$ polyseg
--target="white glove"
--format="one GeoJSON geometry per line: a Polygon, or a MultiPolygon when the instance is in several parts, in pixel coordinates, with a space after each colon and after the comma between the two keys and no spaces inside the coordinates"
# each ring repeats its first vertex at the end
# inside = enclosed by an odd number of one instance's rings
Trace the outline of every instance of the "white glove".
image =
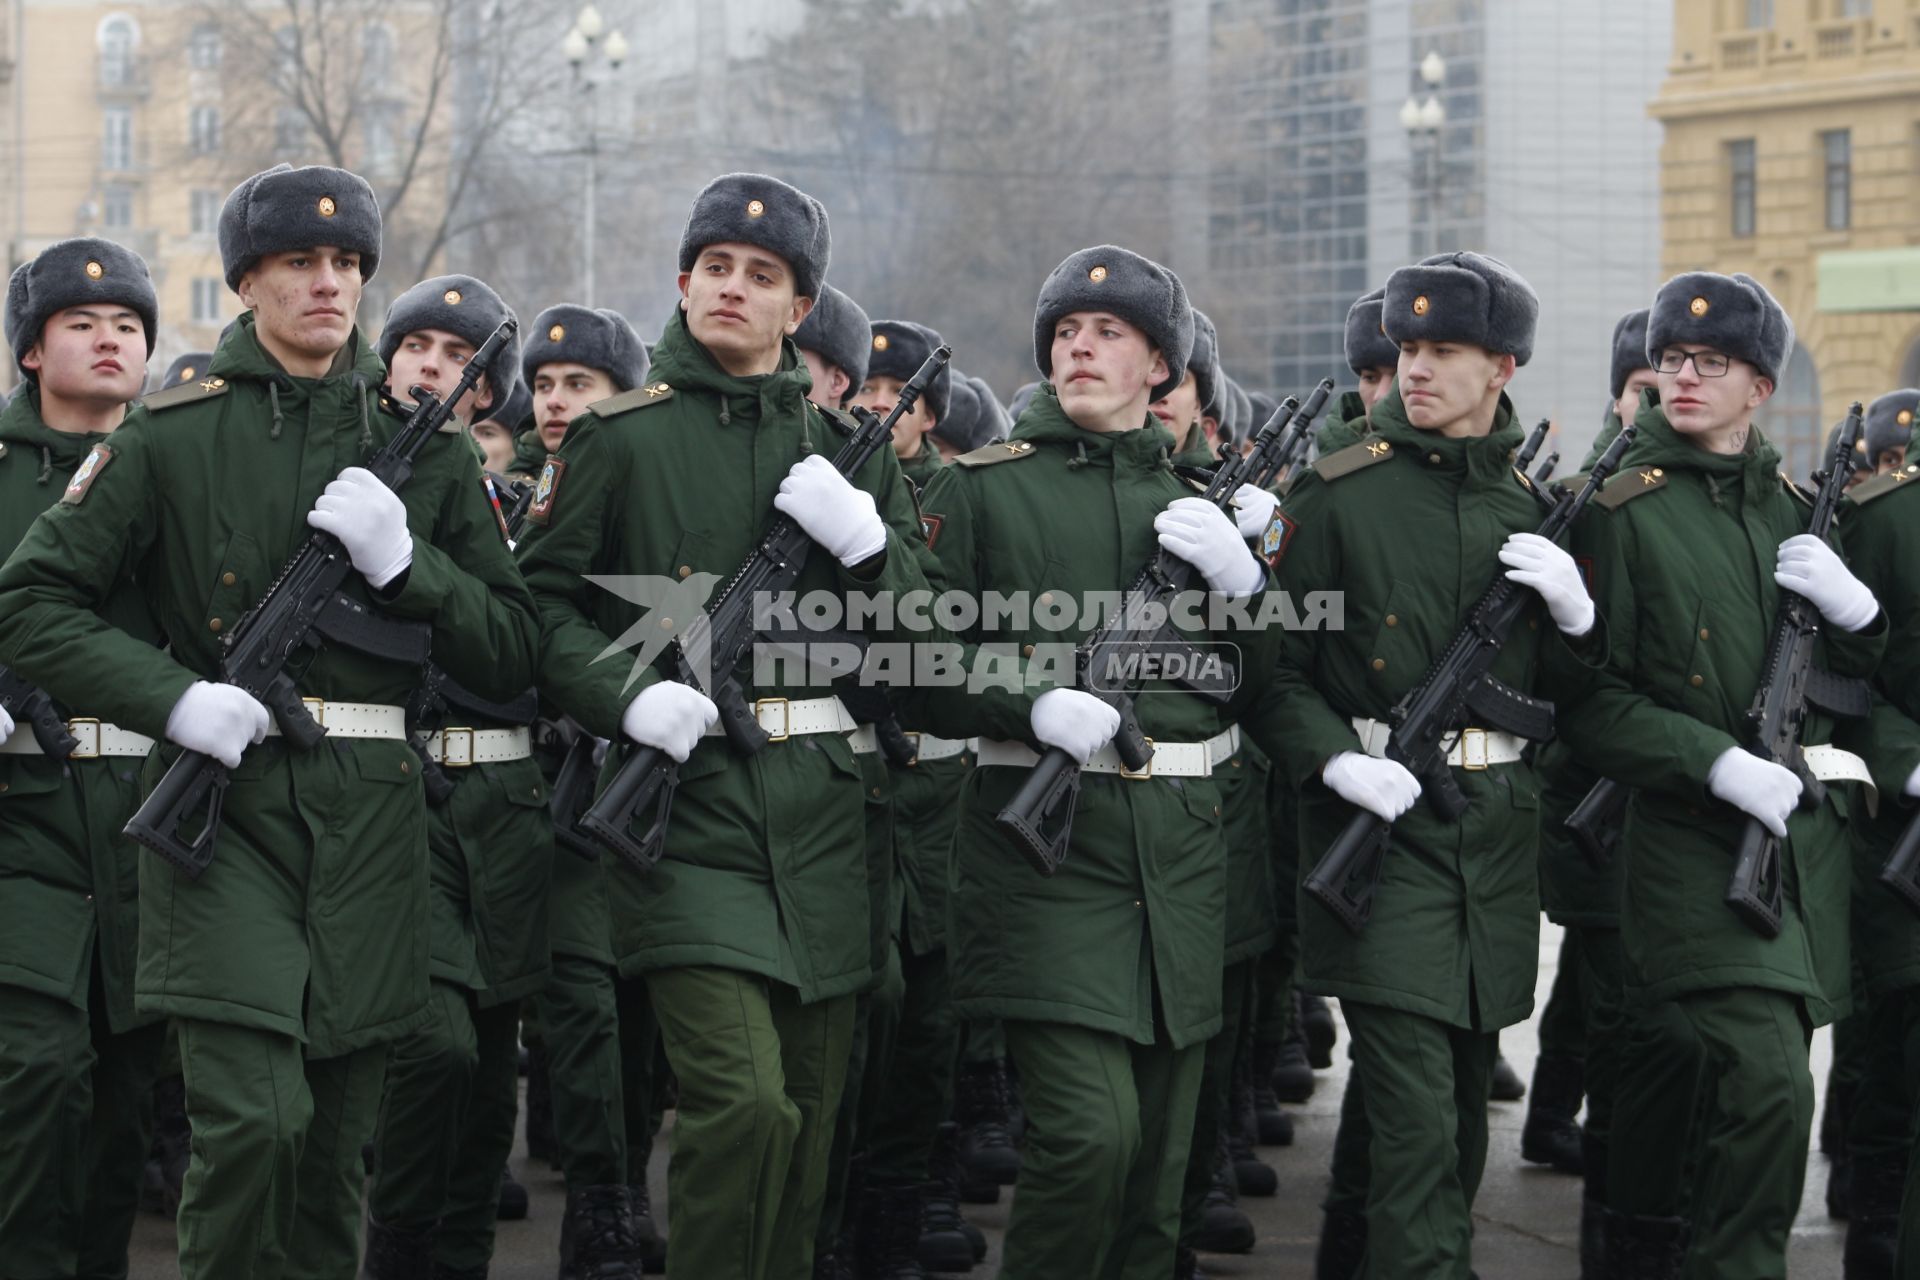
{"type": "Polygon", "coordinates": [[[1323,768],[1322,779],[1329,788],[1353,805],[1370,811],[1389,823],[1396,820],[1411,808],[1421,793],[1421,784],[1409,770],[1396,761],[1377,758],[1358,751],[1342,751],[1331,757],[1323,768]]]}
{"type": "Polygon", "coordinates": [[[781,483],[773,505],[796,521],[806,533],[845,566],[850,568],[880,553],[886,547],[887,530],[872,496],[851,484],[823,455],[811,454],[794,465],[781,483]]]}
{"type": "Polygon", "coordinates": [[[1260,539],[1271,523],[1279,500],[1270,492],[1249,484],[1242,484],[1234,495],[1236,525],[1242,538],[1247,540],[1260,539]]]}
{"type": "Polygon", "coordinates": [[[1803,787],[1801,780],[1793,771],[1763,759],[1742,748],[1736,747],[1724,751],[1711,766],[1707,781],[1711,793],[1760,821],[1775,836],[1783,838],[1787,835],[1787,820],[1797,806],[1803,787]]]}
{"type": "Polygon", "coordinates": [[[1498,553],[1499,560],[1509,567],[1506,576],[1509,580],[1533,590],[1544,602],[1556,626],[1564,634],[1571,637],[1585,636],[1594,626],[1595,610],[1584,582],[1573,559],[1563,548],[1538,534],[1522,532],[1511,535],[1498,553]]]}
{"type": "Polygon", "coordinates": [[[647,687],[628,704],[621,718],[621,731],[636,742],[662,750],[678,763],[685,762],[703,734],[717,721],[719,713],[716,704],[694,687],[675,681],[662,681],[647,687]]]}
{"type": "Polygon", "coordinates": [[[346,547],[353,565],[374,589],[382,588],[411,565],[413,542],[403,501],[374,474],[362,467],[349,467],[329,483],[306,518],[309,525],[332,534],[346,547]]]}
{"type": "Polygon", "coordinates": [[[170,712],[163,736],[182,747],[213,757],[230,769],[238,766],[247,747],[265,740],[271,717],[265,706],[238,686],[197,680],[184,692],[170,712]]]}
{"type": "Polygon", "coordinates": [[[1831,624],[1852,633],[1866,627],[1879,613],[1880,607],[1871,590],[1851,573],[1839,556],[1827,543],[1807,533],[1788,538],[1779,545],[1775,578],[1777,585],[1806,597],[1831,624]]]}
{"type": "Polygon", "coordinates": [[[1030,713],[1030,723],[1035,739],[1043,745],[1063,749],[1084,766],[1095,752],[1112,740],[1120,726],[1121,718],[1119,712],[1094,696],[1076,689],[1056,688],[1040,694],[1035,700],[1030,713]]]}
{"type": "Polygon", "coordinates": [[[16,724],[4,708],[0,706],[0,745],[4,745],[14,730],[16,724]]]}
{"type": "MultiPolygon", "coordinates": [[[[1907,780],[1903,788],[1904,793],[1908,798],[1920,797],[1920,767],[1917,767],[1907,780]]],[[[4,736],[0,736],[0,742],[4,742],[4,736]]]]}
{"type": "Polygon", "coordinates": [[[1266,568],[1251,552],[1239,528],[1214,503],[1197,497],[1176,499],[1154,519],[1160,547],[1193,565],[1215,592],[1228,597],[1249,596],[1259,591],[1265,582],[1266,568]]]}

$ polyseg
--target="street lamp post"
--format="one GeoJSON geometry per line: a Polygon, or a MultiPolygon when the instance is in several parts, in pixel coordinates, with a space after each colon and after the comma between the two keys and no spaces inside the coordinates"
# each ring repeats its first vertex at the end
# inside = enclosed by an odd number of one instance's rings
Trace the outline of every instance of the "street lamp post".
{"type": "Polygon", "coordinates": [[[629,51],[627,40],[616,30],[601,41],[605,26],[603,17],[593,3],[587,3],[562,41],[562,49],[571,67],[575,86],[585,99],[586,132],[582,243],[582,286],[583,306],[594,307],[595,260],[597,227],[597,143],[596,78],[588,64],[596,48],[602,54],[609,72],[618,71],[629,51]]]}
{"type": "MultiPolygon", "coordinates": [[[[1446,121],[1446,109],[1439,96],[1439,89],[1445,79],[1446,63],[1438,51],[1429,51],[1418,65],[1418,75],[1428,91],[1423,103],[1416,94],[1410,94],[1400,109],[1399,120],[1409,137],[1410,151],[1418,147],[1423,153],[1421,193],[1428,233],[1428,254],[1440,253],[1441,149],[1441,131],[1446,121]]],[[[1414,256],[1421,257],[1418,235],[1410,235],[1414,256]]]]}

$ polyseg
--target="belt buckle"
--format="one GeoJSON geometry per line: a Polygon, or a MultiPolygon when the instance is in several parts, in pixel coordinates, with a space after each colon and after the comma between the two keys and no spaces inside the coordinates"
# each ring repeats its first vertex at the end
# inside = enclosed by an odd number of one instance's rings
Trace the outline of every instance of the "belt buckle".
{"type": "Polygon", "coordinates": [[[317,697],[302,697],[301,701],[314,721],[323,728],[326,728],[325,715],[326,703],[325,699],[317,697]]]}
{"type": "Polygon", "coordinates": [[[922,734],[921,731],[903,731],[902,736],[911,743],[912,753],[907,763],[913,765],[917,764],[920,756],[922,734]]]}
{"type": "Polygon", "coordinates": [[[770,742],[786,741],[790,736],[790,718],[789,699],[782,697],[769,697],[756,700],[754,704],[754,714],[762,729],[768,733],[770,742]],[[760,721],[763,708],[776,705],[780,708],[781,716],[781,728],[777,734],[760,721]]]}
{"type": "Polygon", "coordinates": [[[1470,728],[1461,729],[1458,741],[1461,751],[1461,767],[1468,771],[1486,771],[1489,766],[1488,731],[1482,728],[1470,728]]]}
{"type": "Polygon", "coordinates": [[[443,767],[456,768],[471,767],[475,762],[476,747],[475,730],[470,727],[447,727],[442,730],[440,736],[440,762],[443,767]],[[466,758],[462,760],[454,760],[451,744],[455,734],[466,734],[466,758]]]}
{"type": "Polygon", "coordinates": [[[1156,742],[1150,737],[1144,739],[1149,751],[1149,760],[1145,770],[1138,772],[1132,772],[1127,769],[1123,760],[1119,769],[1119,776],[1128,780],[1146,780],[1152,778],[1154,762],[1152,754],[1156,742]]]}
{"type": "Polygon", "coordinates": [[[97,759],[100,755],[102,732],[100,719],[87,717],[77,717],[67,722],[67,731],[81,743],[66,757],[71,760],[97,759]],[[91,749],[87,747],[83,731],[91,731],[91,749]]]}

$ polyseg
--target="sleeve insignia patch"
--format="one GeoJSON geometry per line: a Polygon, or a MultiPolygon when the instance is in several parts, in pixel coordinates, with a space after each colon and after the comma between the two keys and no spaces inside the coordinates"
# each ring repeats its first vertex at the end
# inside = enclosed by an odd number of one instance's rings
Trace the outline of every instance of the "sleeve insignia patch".
{"type": "Polygon", "coordinates": [[[533,500],[527,512],[527,519],[543,526],[548,525],[567,465],[563,460],[550,455],[543,467],[537,482],[533,500]]]}
{"type": "Polygon", "coordinates": [[[1273,518],[1261,538],[1260,555],[1270,567],[1278,567],[1298,527],[1297,523],[1277,509],[1273,518]]]}
{"type": "Polygon", "coordinates": [[[922,529],[929,550],[933,549],[937,542],[943,523],[943,516],[931,514],[923,514],[921,520],[922,529]]]}
{"type": "Polygon", "coordinates": [[[95,445],[73,475],[60,500],[65,505],[78,505],[83,502],[95,481],[111,462],[113,451],[110,445],[103,443],[95,445]]]}

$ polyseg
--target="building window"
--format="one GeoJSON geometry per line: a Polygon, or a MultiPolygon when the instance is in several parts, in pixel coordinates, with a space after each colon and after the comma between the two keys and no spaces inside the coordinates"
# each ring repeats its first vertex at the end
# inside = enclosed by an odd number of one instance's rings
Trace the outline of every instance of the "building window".
{"type": "Polygon", "coordinates": [[[374,104],[369,106],[363,121],[364,164],[371,170],[383,172],[394,164],[397,152],[391,109],[385,104],[374,104]]]}
{"type": "Polygon", "coordinates": [[[213,70],[218,68],[222,54],[222,43],[219,28],[209,24],[203,24],[194,28],[189,43],[189,61],[193,70],[213,70]]]}
{"type": "Polygon", "coordinates": [[[199,277],[192,281],[192,322],[201,325],[216,325],[222,323],[221,308],[221,295],[222,281],[215,277],[199,277]]]}
{"type": "Polygon", "coordinates": [[[102,168],[108,171],[122,172],[132,170],[132,108],[117,106],[103,109],[103,133],[102,168]]]}
{"type": "Polygon", "coordinates": [[[218,107],[210,105],[199,105],[192,108],[190,114],[190,147],[195,155],[212,155],[220,149],[220,119],[218,107]]]}
{"type": "Polygon", "coordinates": [[[1847,230],[1851,221],[1851,155],[1850,130],[1825,131],[1821,136],[1824,161],[1824,179],[1826,227],[1830,230],[1847,230]]]}
{"type": "Polygon", "coordinates": [[[1765,29],[1773,26],[1773,0],[1746,0],[1746,28],[1751,29],[1765,29]]]}
{"type": "Polygon", "coordinates": [[[122,186],[109,186],[104,190],[102,202],[102,223],[105,228],[120,230],[130,228],[133,224],[133,193],[130,188],[122,186]]]}
{"type": "Polygon", "coordinates": [[[286,156],[297,154],[305,143],[308,131],[305,117],[294,107],[282,106],[275,112],[274,143],[276,154],[286,156]]]}
{"type": "Polygon", "coordinates": [[[1755,143],[1751,138],[1729,142],[1728,149],[1731,178],[1731,232],[1736,237],[1751,237],[1755,234],[1756,214],[1756,191],[1757,181],[1755,143]]]}
{"type": "Polygon", "coordinates": [[[219,192],[208,189],[195,189],[190,194],[190,233],[198,235],[210,235],[216,231],[218,217],[222,202],[219,192]]]}
{"type": "Polygon", "coordinates": [[[1835,17],[1842,19],[1855,19],[1872,17],[1872,0],[1835,0],[1835,17]]]}
{"type": "Polygon", "coordinates": [[[123,14],[113,14],[104,19],[97,30],[97,43],[100,79],[103,86],[123,86],[133,84],[135,75],[135,55],[138,43],[138,29],[132,18],[123,14]]]}
{"type": "Polygon", "coordinates": [[[362,38],[362,84],[371,91],[380,91],[390,84],[394,71],[394,39],[391,29],[381,23],[365,27],[362,38]]]}

